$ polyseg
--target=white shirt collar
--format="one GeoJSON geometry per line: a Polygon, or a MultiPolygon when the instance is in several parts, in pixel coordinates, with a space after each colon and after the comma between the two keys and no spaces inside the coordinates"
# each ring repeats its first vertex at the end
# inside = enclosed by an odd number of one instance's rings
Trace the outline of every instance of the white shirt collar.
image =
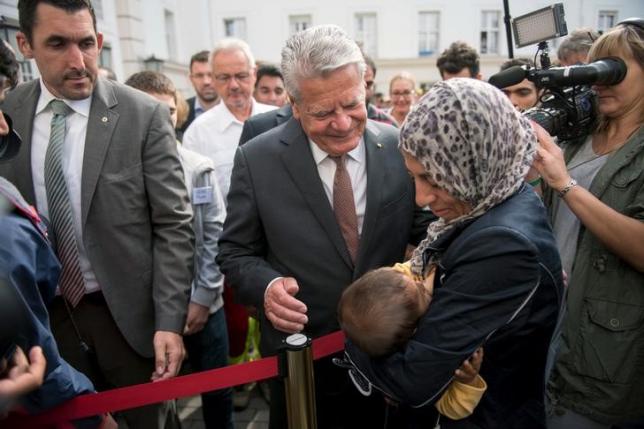
{"type": "Polygon", "coordinates": [[[195,112],[201,112],[201,113],[205,112],[206,109],[202,106],[197,95],[195,95],[194,104],[194,108],[195,112]]]}
{"type": "MultiPolygon", "coordinates": [[[[326,159],[330,155],[322,150],[314,141],[309,138],[308,140],[310,145],[313,157],[315,161],[316,165],[318,165],[326,159]]],[[[364,143],[364,137],[361,137],[358,145],[352,150],[346,154],[358,163],[365,159],[364,150],[365,152],[364,143]]]]}
{"type": "MultiPolygon", "coordinates": [[[[91,96],[81,100],[75,100],[61,99],[76,113],[78,113],[88,118],[91,106],[92,96],[91,96]]],[[[42,80],[42,77],[39,80],[41,92],[36,109],[36,116],[48,107],[50,101],[57,98],[50,92],[42,80]]]]}
{"type": "MultiPolygon", "coordinates": [[[[243,126],[243,121],[239,121],[228,108],[222,100],[212,109],[216,108],[220,109],[221,113],[218,124],[219,132],[222,133],[229,127],[234,124],[238,124],[243,126]]],[[[251,97],[251,117],[255,114],[257,110],[257,102],[251,97]]]]}

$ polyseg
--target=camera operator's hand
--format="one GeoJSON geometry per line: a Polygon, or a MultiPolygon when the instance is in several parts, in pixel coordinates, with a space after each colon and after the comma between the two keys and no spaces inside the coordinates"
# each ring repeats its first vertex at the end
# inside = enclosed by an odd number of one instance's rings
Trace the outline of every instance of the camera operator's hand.
{"type": "Polygon", "coordinates": [[[561,148],[557,145],[547,131],[535,122],[531,122],[539,144],[533,165],[537,169],[548,186],[558,192],[568,185],[571,179],[567,169],[561,148]]]}
{"type": "Polygon", "coordinates": [[[6,399],[17,398],[36,389],[42,385],[46,368],[46,360],[42,350],[39,346],[34,346],[29,352],[29,359],[25,354],[20,347],[17,347],[12,357],[11,362],[7,362],[6,372],[0,378],[0,396],[6,399]]]}

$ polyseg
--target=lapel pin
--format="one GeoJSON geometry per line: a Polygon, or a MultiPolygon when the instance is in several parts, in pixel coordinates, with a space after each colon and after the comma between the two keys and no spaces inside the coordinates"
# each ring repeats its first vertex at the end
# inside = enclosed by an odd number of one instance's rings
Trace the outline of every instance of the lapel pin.
{"type": "Polygon", "coordinates": [[[377,143],[376,145],[378,148],[382,148],[383,146],[381,143],[377,143]]]}
{"type": "Polygon", "coordinates": [[[104,116],[105,117],[101,117],[103,118],[101,119],[103,123],[104,123],[108,122],[108,118],[104,116]]]}

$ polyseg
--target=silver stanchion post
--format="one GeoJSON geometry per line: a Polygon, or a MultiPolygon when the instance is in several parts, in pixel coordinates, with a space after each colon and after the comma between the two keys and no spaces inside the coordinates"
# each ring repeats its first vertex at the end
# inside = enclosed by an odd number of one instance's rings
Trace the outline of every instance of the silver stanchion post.
{"type": "Polygon", "coordinates": [[[315,400],[314,377],[311,339],[304,334],[293,334],[286,338],[282,358],[285,388],[288,424],[289,429],[317,429],[315,400]]]}

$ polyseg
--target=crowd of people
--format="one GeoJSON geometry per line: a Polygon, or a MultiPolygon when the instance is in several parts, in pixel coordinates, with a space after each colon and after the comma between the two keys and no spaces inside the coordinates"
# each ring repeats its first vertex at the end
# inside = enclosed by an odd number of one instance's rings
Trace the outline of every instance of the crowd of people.
{"type": "MultiPolygon", "coordinates": [[[[566,66],[615,56],[626,64],[625,78],[615,85],[595,85],[598,118],[581,139],[558,141],[522,113],[540,104],[546,91],[528,79],[499,90],[483,80],[477,51],[463,42],[452,43],[436,60],[442,80],[421,93],[414,76],[402,70],[389,81],[389,105],[375,92],[376,63],[337,25],[319,25],[294,34],[284,43],[280,65],[256,62],[249,44],[229,37],[190,58],[188,77],[196,95],[186,100],[164,74],[147,70],[128,77],[123,85],[97,64],[103,41],[89,0],[20,0],[17,44],[23,57],[36,61],[41,78],[20,84],[17,59],[7,43],[1,44],[0,185],[0,413],[39,413],[81,394],[176,377],[184,361],[195,373],[278,353],[287,335],[302,332],[314,338],[342,329],[347,339],[345,350],[314,362],[317,424],[321,428],[580,428],[635,429],[644,425],[644,19],[628,19],[602,35],[585,28],[574,32],[559,46],[558,63],[566,66]]],[[[74,427],[180,428],[174,401],[73,421],[74,427]]],[[[250,386],[202,393],[202,411],[206,428],[233,428],[233,409],[244,406],[250,386]]],[[[282,380],[275,378],[267,383],[271,429],[287,428],[286,401],[282,380]]],[[[530,59],[509,59],[500,68],[536,66],[530,59]]]]}

